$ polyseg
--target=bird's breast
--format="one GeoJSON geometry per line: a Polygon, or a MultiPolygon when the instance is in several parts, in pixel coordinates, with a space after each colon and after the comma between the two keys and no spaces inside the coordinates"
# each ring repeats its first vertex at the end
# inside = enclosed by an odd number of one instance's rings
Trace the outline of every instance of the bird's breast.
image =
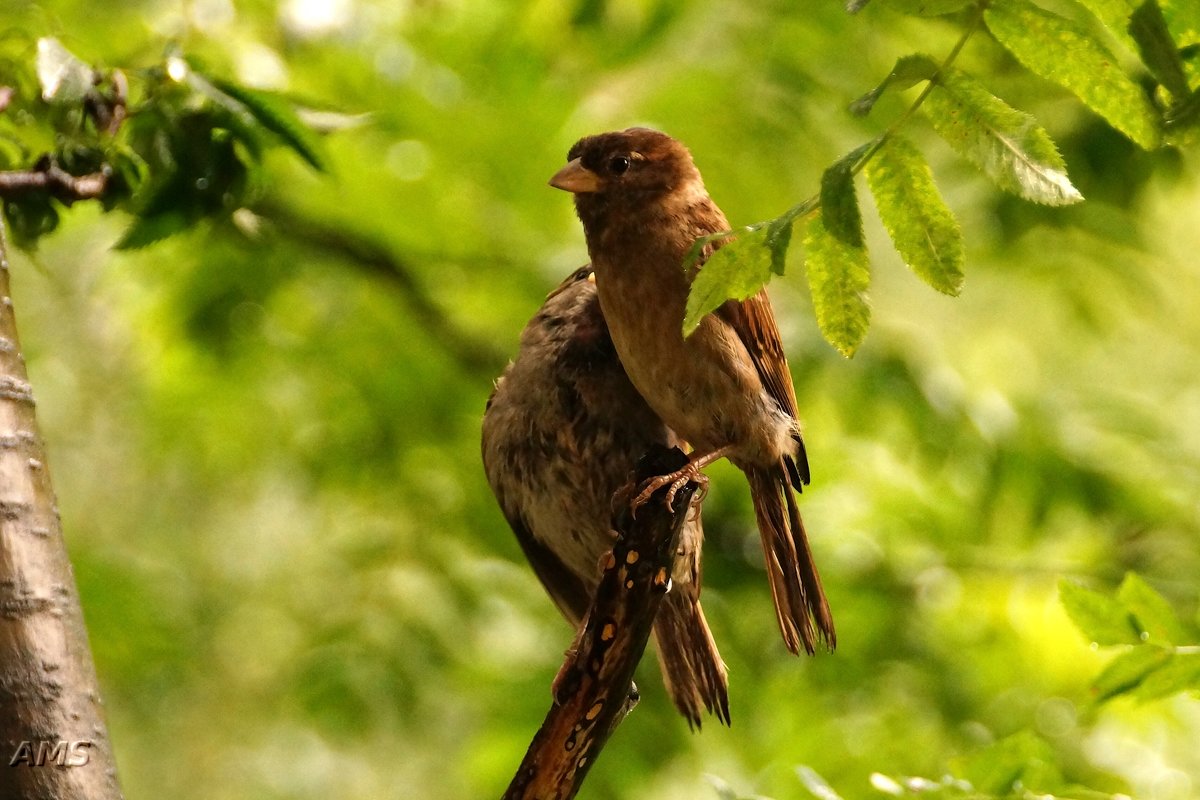
{"type": "Polygon", "coordinates": [[[777,425],[770,401],[737,333],[715,315],[705,318],[695,333],[684,339],[682,325],[689,286],[682,268],[682,256],[670,267],[655,269],[646,265],[631,270],[631,263],[611,264],[596,263],[597,282],[601,303],[615,348],[634,386],[663,421],[698,450],[712,449],[732,444],[755,452],[749,460],[759,460],[758,450],[774,451],[775,433],[762,430],[764,424],[771,429],[777,425]]]}

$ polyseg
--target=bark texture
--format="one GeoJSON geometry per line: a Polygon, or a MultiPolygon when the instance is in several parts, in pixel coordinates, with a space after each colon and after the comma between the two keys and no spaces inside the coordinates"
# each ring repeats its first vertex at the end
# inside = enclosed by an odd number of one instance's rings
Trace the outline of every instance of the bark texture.
{"type": "MultiPolygon", "coordinates": [[[[637,700],[632,680],[634,670],[645,649],[659,605],[669,588],[678,535],[690,510],[690,501],[698,486],[688,482],[675,496],[673,512],[666,507],[664,486],[632,517],[625,502],[614,523],[619,538],[603,566],[603,574],[583,629],[558,675],[556,697],[503,798],[507,800],[568,800],[574,797],[609,737],[637,700]]],[[[637,482],[681,468],[688,460],[680,450],[660,448],[641,460],[637,473],[637,482]]]]}
{"type": "Polygon", "coordinates": [[[10,292],[6,242],[0,222],[0,798],[18,800],[119,800],[121,795],[75,581],[66,550],[44,450],[36,423],[34,399],[21,353],[10,292]]]}

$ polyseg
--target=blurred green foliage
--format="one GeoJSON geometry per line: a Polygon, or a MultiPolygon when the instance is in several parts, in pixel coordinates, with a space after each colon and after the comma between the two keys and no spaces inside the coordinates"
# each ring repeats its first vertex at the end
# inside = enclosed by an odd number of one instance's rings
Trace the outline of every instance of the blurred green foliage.
{"type": "MultiPolygon", "coordinates": [[[[211,76],[319,111],[370,118],[323,140],[320,175],[288,149],[236,150],[259,175],[224,213],[141,250],[113,250],[134,219],[79,203],[37,250],[14,258],[14,298],[125,788],[130,798],[449,798],[499,796],[542,717],[569,632],[535,583],[486,486],[478,460],[479,418],[493,378],[546,291],[587,256],[567,198],[544,185],[579,135],[643,122],[687,141],[715,197],[737,226],[772,217],[818,189],[823,169],[908,106],[905,92],[882,94],[868,120],[844,112],[907,52],[948,52],[960,29],[950,21],[902,16],[907,3],[876,1],[852,18],[836,3],[629,0],[534,3],[206,0],[109,4],[7,0],[0,83],[35,61],[35,40],[51,35],[86,63],[130,72],[160,68],[174,51],[211,76]]],[[[797,270],[771,285],[806,428],[815,481],[801,501],[840,628],[837,654],[795,660],[778,643],[744,483],[728,465],[717,465],[706,509],[706,610],[730,670],[733,726],[691,734],[669,706],[649,661],[639,681],[643,698],[590,774],[583,797],[682,798],[733,796],[808,797],[818,778],[844,797],[873,797],[961,779],[993,795],[1050,785],[1173,800],[1200,793],[1200,701],[1185,692],[1145,702],[1120,691],[1098,704],[1093,686],[1115,657],[1088,645],[1057,600],[1063,577],[1111,596],[1127,571],[1138,572],[1193,634],[1200,566],[1200,316],[1200,171],[1187,151],[1142,152],[1063,91],[1029,77],[997,43],[978,34],[957,61],[1009,104],[1032,113],[1054,138],[1085,204],[1049,210],[995,192],[916,118],[910,130],[963,229],[968,279],[956,300],[929,291],[889,253],[886,230],[865,213],[865,240],[876,256],[871,331],[851,362],[823,342],[797,270]],[[993,782],[980,769],[1013,766],[993,782]]],[[[1185,48],[1200,42],[1184,1],[1163,5],[1185,48]]],[[[52,136],[27,146],[34,157],[63,143],[52,136]]],[[[1132,44],[1115,41],[1122,63],[1133,64],[1132,44]]]]}

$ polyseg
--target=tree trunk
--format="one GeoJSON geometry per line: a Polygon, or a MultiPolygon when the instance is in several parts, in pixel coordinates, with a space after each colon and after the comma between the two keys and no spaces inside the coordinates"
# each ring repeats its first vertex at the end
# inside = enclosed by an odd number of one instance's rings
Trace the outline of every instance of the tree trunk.
{"type": "Polygon", "coordinates": [[[42,441],[38,433],[33,396],[20,348],[10,290],[5,231],[0,221],[0,760],[0,798],[16,800],[119,800],[121,795],[75,581],[66,551],[42,441]]]}

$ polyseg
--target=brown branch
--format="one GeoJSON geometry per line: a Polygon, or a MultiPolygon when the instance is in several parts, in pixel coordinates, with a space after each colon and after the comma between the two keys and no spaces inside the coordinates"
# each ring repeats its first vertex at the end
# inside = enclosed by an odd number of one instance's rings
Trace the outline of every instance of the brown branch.
{"type": "MultiPolygon", "coordinates": [[[[632,685],[633,672],[643,653],[662,597],[668,591],[678,534],[687,516],[696,484],[688,483],[676,494],[673,512],[666,508],[664,486],[632,519],[624,502],[615,522],[618,538],[604,570],[583,631],[559,673],[558,694],[502,800],[571,800],[609,737],[637,700],[632,685]]],[[[643,458],[637,469],[637,482],[681,468],[688,460],[680,450],[659,448],[643,458]]]]}
{"type": "Polygon", "coordinates": [[[103,76],[97,71],[96,76],[96,88],[92,90],[84,100],[85,109],[92,117],[98,129],[111,137],[116,135],[127,116],[128,82],[123,71],[116,69],[108,77],[113,89],[109,95],[100,91],[99,87],[103,82],[103,76]]]}
{"type": "Polygon", "coordinates": [[[507,356],[490,342],[470,335],[451,320],[418,279],[416,268],[386,246],[363,234],[350,231],[296,211],[283,202],[265,198],[251,207],[252,211],[270,222],[289,239],[339,258],[385,280],[397,290],[407,303],[411,313],[428,335],[452,356],[467,372],[494,375],[506,362],[507,356]]]}
{"type": "Polygon", "coordinates": [[[119,800],[121,796],[78,595],[62,533],[43,444],[38,432],[33,395],[22,359],[10,295],[4,226],[0,221],[0,798],[58,798],[74,800],[119,800]]]}
{"type": "Polygon", "coordinates": [[[44,191],[66,204],[81,200],[102,198],[108,189],[111,171],[107,166],[100,171],[80,176],[68,173],[47,157],[42,157],[32,170],[0,171],[0,198],[13,199],[35,192],[44,191]]]}

